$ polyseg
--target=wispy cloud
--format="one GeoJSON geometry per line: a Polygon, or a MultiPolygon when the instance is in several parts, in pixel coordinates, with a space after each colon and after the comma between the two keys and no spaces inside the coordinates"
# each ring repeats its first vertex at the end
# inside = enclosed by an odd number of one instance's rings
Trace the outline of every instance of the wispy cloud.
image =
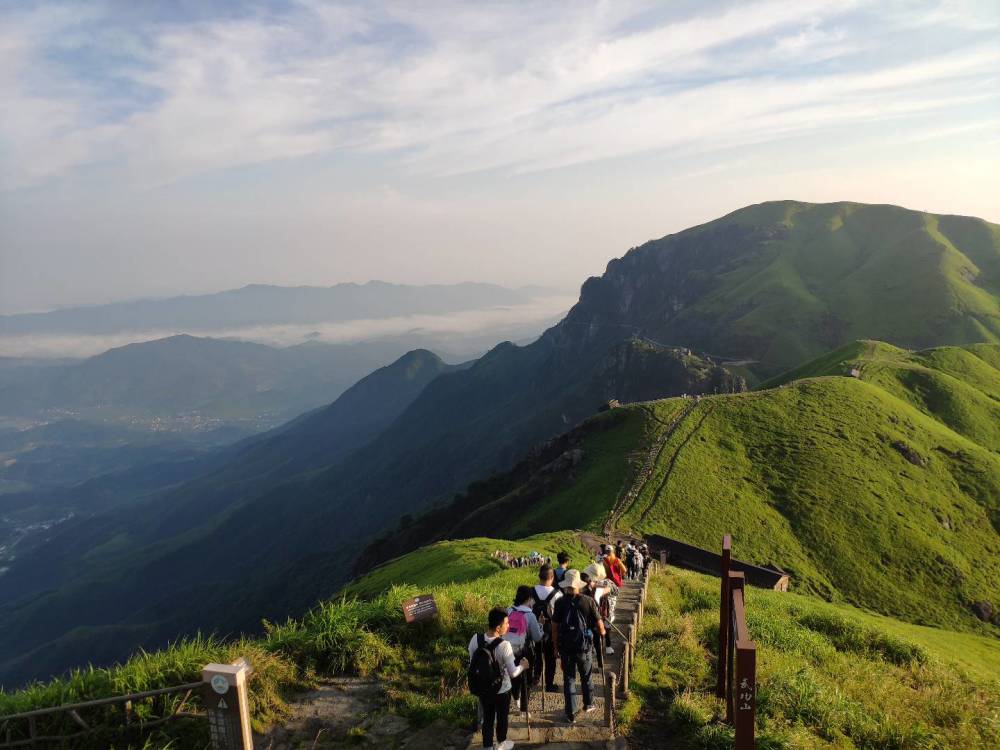
{"type": "Polygon", "coordinates": [[[62,178],[83,167],[97,168],[130,187],[148,187],[236,166],[334,153],[360,154],[390,160],[413,174],[443,175],[493,169],[521,173],[666,148],[710,149],[937,111],[962,103],[996,98],[998,13],[945,4],[903,12],[892,6],[882,13],[841,0],[726,4],[689,14],[672,13],[653,3],[441,4],[294,3],[289,7],[256,6],[234,17],[153,17],[115,4],[47,6],[8,10],[0,33],[2,185],[14,188],[62,178]],[[949,44],[927,43],[919,53],[911,41],[921,23],[952,29],[949,44]]]}

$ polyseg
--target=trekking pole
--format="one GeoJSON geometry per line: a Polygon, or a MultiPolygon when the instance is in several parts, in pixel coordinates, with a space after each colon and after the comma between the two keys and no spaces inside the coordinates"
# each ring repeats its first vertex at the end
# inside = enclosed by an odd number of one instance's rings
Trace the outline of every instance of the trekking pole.
{"type": "Polygon", "coordinates": [[[527,731],[527,738],[530,743],[531,740],[530,711],[529,712],[530,698],[530,679],[525,679],[523,687],[524,713],[527,731]]]}
{"type": "Polygon", "coordinates": [[[543,716],[546,710],[546,696],[548,685],[546,683],[546,665],[549,660],[545,658],[548,654],[545,645],[545,638],[540,643],[538,663],[542,671],[540,682],[541,688],[541,704],[543,716]]]}

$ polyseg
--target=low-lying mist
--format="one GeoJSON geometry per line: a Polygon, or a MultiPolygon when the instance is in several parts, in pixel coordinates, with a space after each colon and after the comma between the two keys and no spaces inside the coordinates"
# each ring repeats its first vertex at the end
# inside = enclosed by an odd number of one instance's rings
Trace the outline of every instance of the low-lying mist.
{"type": "Polygon", "coordinates": [[[111,334],[84,334],[0,335],[0,356],[24,358],[79,358],[92,356],[116,347],[186,333],[207,337],[235,339],[282,347],[312,342],[327,343],[348,343],[390,337],[413,336],[416,346],[436,345],[442,349],[441,355],[474,356],[503,340],[518,341],[533,338],[560,319],[576,300],[575,296],[553,295],[535,299],[526,304],[470,310],[442,315],[423,314],[333,322],[256,326],[193,331],[162,329],[129,331],[111,334]]]}

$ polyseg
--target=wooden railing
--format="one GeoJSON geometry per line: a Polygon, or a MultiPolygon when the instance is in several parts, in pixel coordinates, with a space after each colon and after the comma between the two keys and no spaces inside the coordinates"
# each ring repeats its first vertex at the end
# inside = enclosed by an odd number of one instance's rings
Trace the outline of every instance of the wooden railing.
{"type": "MultiPolygon", "coordinates": [[[[630,692],[630,677],[633,669],[639,632],[644,614],[650,576],[654,571],[657,561],[653,559],[641,575],[641,584],[632,623],[627,626],[625,634],[613,624],[609,626],[621,639],[622,656],[621,665],[621,675],[605,671],[604,687],[605,711],[605,724],[614,734],[617,716],[617,698],[628,699],[630,692]]],[[[603,658],[599,652],[599,667],[604,671],[603,658]]]]}
{"type": "Polygon", "coordinates": [[[202,680],[158,689],[42,708],[0,717],[0,749],[44,746],[56,743],[61,747],[108,747],[120,738],[128,742],[152,728],[183,717],[188,717],[206,721],[211,745],[214,750],[253,750],[250,722],[248,682],[254,668],[245,658],[239,658],[229,664],[209,663],[202,668],[202,680]],[[185,711],[194,695],[200,700],[199,712],[185,711]],[[137,710],[136,702],[151,701],[149,709],[137,710]]]}
{"type": "Polygon", "coordinates": [[[38,709],[0,717],[0,748],[36,747],[48,743],[58,743],[71,747],[77,746],[79,741],[88,736],[121,734],[127,736],[137,734],[177,718],[192,717],[205,718],[205,714],[185,711],[192,694],[202,688],[203,683],[199,681],[160,689],[38,709]],[[140,717],[136,710],[136,702],[150,700],[152,718],[140,717]],[[109,717],[107,711],[103,711],[99,721],[89,715],[90,722],[83,716],[96,708],[111,709],[111,713],[119,715],[109,717]],[[181,700],[167,708],[167,696],[183,693],[181,700]],[[121,724],[117,729],[112,726],[112,722],[121,724]],[[67,734],[67,728],[75,731],[67,734]],[[63,715],[67,719],[59,721],[63,715]]]}
{"type": "Polygon", "coordinates": [[[716,695],[726,700],[726,721],[735,726],[735,750],[755,750],[756,687],[756,645],[749,635],[746,623],[744,572],[730,571],[731,555],[731,535],[724,535],[721,571],[721,592],[718,665],[716,695]]]}

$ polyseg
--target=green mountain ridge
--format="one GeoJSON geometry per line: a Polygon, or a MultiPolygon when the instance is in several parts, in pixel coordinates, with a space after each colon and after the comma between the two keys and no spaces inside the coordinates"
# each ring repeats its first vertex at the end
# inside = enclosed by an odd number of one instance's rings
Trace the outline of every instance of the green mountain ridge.
{"type": "Polygon", "coordinates": [[[993,417],[970,421],[970,410],[940,407],[970,401],[978,405],[992,403],[1000,383],[1000,346],[943,347],[911,353],[876,341],[856,342],[803,367],[766,390],[700,399],[670,399],[611,410],[540,448],[511,471],[474,484],[452,504],[415,521],[367,550],[360,570],[431,540],[478,536],[489,532],[514,537],[572,526],[600,532],[604,519],[659,437],[676,425],[656,454],[650,475],[635,499],[624,508],[618,527],[636,534],[658,533],[714,550],[724,533],[734,533],[743,559],[760,564],[777,563],[793,575],[793,588],[918,623],[1000,635],[1000,628],[979,618],[983,602],[995,613],[1000,606],[1000,453],[989,428],[993,417]],[[923,384],[930,378],[951,396],[929,400],[923,384]],[[565,458],[579,450],[577,463],[565,458]]]}
{"type": "MultiPolygon", "coordinates": [[[[129,609],[131,622],[149,622],[162,639],[170,630],[156,612],[183,612],[221,586],[233,592],[231,601],[175,624],[172,634],[216,627],[230,633],[255,628],[261,616],[281,616],[295,602],[314,600],[351,578],[353,556],[404,518],[446,505],[471,481],[515,467],[529,446],[552,438],[586,418],[606,400],[647,401],[674,395],[742,391],[746,382],[721,365],[737,359],[756,377],[769,377],[855,338],[881,337],[906,346],[997,341],[998,228],[980,220],[930,215],[890,206],[780,202],[754,206],[632,250],[582,287],[580,299],[564,320],[527,347],[503,343],[463,370],[439,374],[366,445],[302,472],[275,467],[261,488],[234,481],[209,487],[200,480],[178,491],[179,506],[156,511],[122,538],[129,554],[110,554],[122,542],[113,534],[100,535],[98,559],[54,583],[50,607],[70,613],[69,598],[83,598],[87,580],[101,580],[110,607],[86,623],[95,629],[120,620],[116,608],[128,607],[152,585],[159,598],[140,611],[129,609]],[[223,579],[193,583],[200,549],[242,559],[242,567],[223,579]],[[303,571],[307,560],[317,572],[284,596],[289,571],[303,571]],[[267,601],[258,600],[257,591],[274,592],[267,601]]],[[[537,530],[599,524],[641,451],[681,412],[684,401],[630,407],[621,424],[585,440],[584,455],[607,457],[595,475],[585,457],[578,481],[553,478],[552,506],[529,500],[511,508],[520,533],[537,530]]],[[[924,475],[907,462],[922,491],[958,491],[961,509],[975,532],[968,543],[981,551],[989,539],[974,511],[989,504],[995,481],[992,452],[950,431],[936,435],[952,459],[896,426],[863,436],[870,455],[843,454],[843,461],[905,461],[894,439],[933,459],[924,475]]],[[[884,390],[852,380],[827,398],[851,404],[836,419],[849,419],[855,408],[923,430],[925,416],[884,390]]],[[[965,571],[966,560],[957,552],[924,542],[932,530],[920,516],[917,540],[936,567],[928,586],[940,621],[975,627],[965,601],[948,601],[937,582],[945,570],[965,571]]],[[[798,487],[783,484],[784,479],[744,471],[745,485],[725,485],[729,498],[745,496],[755,524],[776,523],[775,496],[788,507],[800,499],[798,487]]],[[[776,419],[815,419],[807,404],[827,393],[822,386],[796,386],[719,403],[748,405],[747,422],[776,410],[776,419]],[[796,404],[780,400],[815,387],[796,404]]],[[[877,599],[867,585],[847,589],[826,560],[804,554],[797,531],[780,530],[804,583],[835,596],[877,599]]],[[[702,453],[701,436],[723,432],[708,408],[714,397],[705,398],[668,443],[667,465],[684,473],[689,455],[702,453]]],[[[653,511],[624,516],[638,530],[669,530],[697,543],[710,544],[732,506],[713,506],[714,526],[695,517],[662,518],[653,511]]],[[[792,433],[782,447],[749,430],[728,440],[753,439],[761,461],[783,461],[781,450],[811,456],[826,473],[839,474],[823,463],[837,445],[816,433],[810,454],[792,433]]],[[[64,635],[42,622],[44,605],[21,601],[0,606],[0,629],[14,625],[35,636],[35,648],[64,635]]],[[[706,462],[691,473],[692,481],[712,483],[716,464],[706,462]]],[[[909,616],[912,603],[904,598],[875,603],[909,616]]],[[[727,448],[711,457],[743,466],[747,457],[727,448]]],[[[67,565],[75,553],[93,560],[92,551],[70,543],[71,554],[56,553],[67,565]]],[[[878,562],[888,570],[909,569],[910,557],[878,562]]],[[[962,596],[978,596],[979,577],[971,575],[962,596]]],[[[875,490],[895,493],[900,487],[887,479],[875,490]]],[[[0,642],[0,654],[17,647],[0,642]]],[[[822,499],[822,487],[807,490],[822,499]]]]}
{"type": "Polygon", "coordinates": [[[850,203],[811,204],[779,200],[747,207],[714,221],[644,244],[609,264],[604,276],[585,283],[579,304],[569,313],[567,324],[599,330],[625,326],[653,340],[683,345],[736,360],[751,360],[751,370],[770,377],[854,339],[872,338],[911,348],[950,344],[1000,341],[1000,227],[972,217],[934,215],[893,206],[850,203]]]}

